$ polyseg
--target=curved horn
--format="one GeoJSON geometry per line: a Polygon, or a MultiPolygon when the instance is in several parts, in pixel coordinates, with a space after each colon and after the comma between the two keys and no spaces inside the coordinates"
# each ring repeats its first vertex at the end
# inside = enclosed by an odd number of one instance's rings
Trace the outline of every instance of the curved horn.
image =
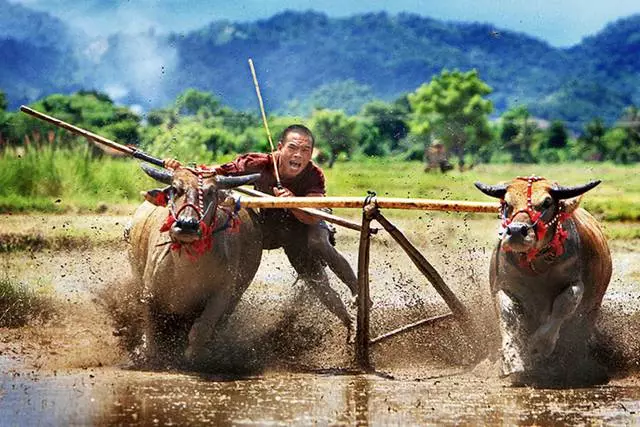
{"type": "Polygon", "coordinates": [[[505,196],[508,187],[504,184],[496,185],[492,185],[494,186],[484,184],[478,181],[474,183],[477,188],[485,194],[489,196],[501,199],[505,196]]]}
{"type": "Polygon", "coordinates": [[[140,165],[144,172],[149,176],[157,181],[161,182],[168,185],[172,185],[173,173],[166,170],[162,170],[155,168],[149,166],[142,162],[140,165]]]}
{"type": "Polygon", "coordinates": [[[555,186],[550,189],[551,196],[557,199],[567,199],[579,196],[590,190],[600,184],[602,180],[595,180],[586,184],[572,187],[555,186]]]}
{"type": "Polygon", "coordinates": [[[261,176],[260,172],[255,174],[246,175],[238,176],[226,176],[216,175],[216,182],[217,188],[222,189],[228,189],[255,182],[261,176]]]}

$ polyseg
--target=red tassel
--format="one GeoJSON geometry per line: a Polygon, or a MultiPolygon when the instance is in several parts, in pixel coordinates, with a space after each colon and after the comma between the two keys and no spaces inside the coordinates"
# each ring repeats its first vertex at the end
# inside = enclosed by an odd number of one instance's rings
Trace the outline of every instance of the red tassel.
{"type": "Polygon", "coordinates": [[[232,216],[230,220],[230,226],[228,230],[229,233],[238,233],[240,230],[241,221],[238,215],[236,214],[232,214],[232,216]]]}
{"type": "Polygon", "coordinates": [[[157,206],[163,206],[163,207],[167,206],[168,202],[166,195],[163,191],[159,191],[156,195],[155,202],[154,204],[157,206]]]}
{"type": "Polygon", "coordinates": [[[160,232],[164,232],[169,231],[176,220],[174,216],[170,213],[169,213],[164,223],[160,228],[160,232]]]}

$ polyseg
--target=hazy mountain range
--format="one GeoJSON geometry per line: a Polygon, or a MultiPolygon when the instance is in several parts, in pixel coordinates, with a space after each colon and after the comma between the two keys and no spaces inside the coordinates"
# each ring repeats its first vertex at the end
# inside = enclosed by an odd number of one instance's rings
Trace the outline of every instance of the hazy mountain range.
{"type": "MultiPolygon", "coordinates": [[[[166,105],[188,87],[211,91],[232,107],[255,110],[257,106],[247,60],[250,56],[255,62],[266,106],[269,111],[292,112],[324,100],[334,108],[341,107],[343,92],[348,91],[347,102],[364,102],[375,97],[391,101],[415,89],[443,69],[478,69],[481,77],[495,90],[491,96],[498,113],[519,104],[527,104],[533,113],[544,118],[565,120],[574,128],[579,128],[593,117],[601,117],[610,122],[619,117],[623,107],[640,103],[640,14],[610,23],[604,30],[567,49],[557,48],[525,34],[498,29],[487,24],[440,21],[411,14],[390,15],[382,12],[334,19],[317,12],[283,12],[268,19],[251,22],[216,21],[198,30],[179,34],[157,34],[152,31],[135,34],[117,33],[105,38],[89,37],[50,15],[0,0],[0,90],[6,92],[11,109],[55,92],[67,93],[83,88],[104,91],[119,103],[140,105],[144,110],[166,105]]],[[[342,106],[353,111],[358,105],[342,106]]]]}

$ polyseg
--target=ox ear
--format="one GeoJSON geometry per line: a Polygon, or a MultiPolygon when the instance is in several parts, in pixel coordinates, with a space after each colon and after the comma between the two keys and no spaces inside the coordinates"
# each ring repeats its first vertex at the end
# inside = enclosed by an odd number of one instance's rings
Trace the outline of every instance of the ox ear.
{"type": "Polygon", "coordinates": [[[141,167],[146,174],[157,181],[169,185],[172,183],[173,177],[173,173],[167,170],[162,170],[155,168],[149,166],[144,163],[141,163],[141,167]]]}
{"type": "Polygon", "coordinates": [[[253,183],[260,178],[261,174],[257,173],[258,174],[254,174],[239,176],[226,176],[216,175],[216,184],[217,188],[222,189],[229,189],[234,188],[239,186],[253,183]]]}
{"type": "Polygon", "coordinates": [[[582,196],[578,196],[573,198],[560,200],[558,203],[561,208],[563,212],[565,212],[569,214],[573,213],[579,206],[582,198],[582,196]]]}
{"type": "Polygon", "coordinates": [[[595,180],[586,184],[572,187],[565,187],[556,185],[549,190],[551,196],[558,200],[573,198],[579,196],[592,189],[601,183],[601,180],[595,180]]]}
{"type": "Polygon", "coordinates": [[[477,188],[485,194],[492,197],[503,199],[505,195],[508,187],[504,184],[496,185],[487,185],[482,183],[478,181],[474,183],[477,188]]]}
{"type": "Polygon", "coordinates": [[[153,189],[145,192],[141,192],[145,200],[152,204],[156,206],[160,206],[164,207],[167,206],[169,198],[169,194],[168,194],[170,187],[167,187],[163,189],[153,189]]]}

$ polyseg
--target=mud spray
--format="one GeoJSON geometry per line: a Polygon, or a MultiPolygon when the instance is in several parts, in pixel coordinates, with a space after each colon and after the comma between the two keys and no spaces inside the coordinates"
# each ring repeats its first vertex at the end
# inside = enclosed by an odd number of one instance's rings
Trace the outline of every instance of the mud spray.
{"type": "MultiPolygon", "coordinates": [[[[10,271],[24,278],[30,275],[53,276],[56,293],[61,299],[57,317],[48,322],[8,331],[3,335],[3,353],[27,368],[52,370],[108,366],[146,368],[138,357],[143,338],[142,325],[143,301],[137,283],[132,282],[124,244],[109,248],[14,254],[10,258],[10,271]]],[[[298,280],[283,251],[265,252],[258,274],[243,297],[236,311],[217,332],[206,358],[199,365],[185,368],[206,372],[249,374],[278,370],[303,371],[349,370],[355,368],[353,346],[347,343],[347,332],[342,324],[322,306],[304,282],[298,280]]],[[[486,378],[499,378],[498,351],[500,342],[493,306],[488,290],[488,269],[491,246],[485,231],[469,226],[466,221],[454,222],[447,217],[420,221],[416,228],[406,233],[438,271],[471,314],[476,331],[471,337],[452,319],[394,337],[372,348],[372,361],[377,371],[399,378],[422,379],[467,372],[486,378]]],[[[392,239],[383,235],[373,238],[370,274],[373,307],[371,313],[371,337],[376,336],[411,322],[448,312],[448,307],[392,239]]],[[[635,338],[640,333],[639,292],[633,281],[638,274],[636,254],[614,250],[614,277],[604,303],[595,340],[589,344],[594,358],[612,378],[638,374],[640,346],[635,338]]],[[[337,248],[346,255],[351,265],[357,265],[357,237],[341,232],[337,248]]],[[[330,275],[332,286],[339,291],[344,301],[349,301],[348,290],[335,276],[330,275]]]]}

